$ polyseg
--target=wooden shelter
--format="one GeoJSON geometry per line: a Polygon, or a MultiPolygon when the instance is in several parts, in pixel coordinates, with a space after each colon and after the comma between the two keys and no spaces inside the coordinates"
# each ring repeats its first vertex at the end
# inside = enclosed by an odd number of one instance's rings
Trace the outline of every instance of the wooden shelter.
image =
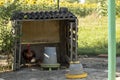
{"type": "Polygon", "coordinates": [[[59,10],[55,11],[49,11],[31,12],[18,12],[14,13],[11,19],[12,19],[12,24],[15,31],[15,36],[16,36],[15,40],[14,55],[14,62],[13,69],[16,70],[16,69],[20,69],[21,64],[25,63],[24,62],[23,58],[22,60],[21,52],[25,49],[27,44],[30,44],[32,50],[34,50],[37,56],[36,55],[36,59],[40,59],[43,60],[44,58],[43,54],[44,52],[44,47],[56,47],[57,51],[57,62],[60,63],[61,66],[70,66],[66,64],[68,64],[70,60],[76,60],[77,58],[77,45],[78,47],[77,40],[78,38],[77,34],[78,30],[77,17],[69,11],[68,10],[67,8],[60,8],[59,10]]]}

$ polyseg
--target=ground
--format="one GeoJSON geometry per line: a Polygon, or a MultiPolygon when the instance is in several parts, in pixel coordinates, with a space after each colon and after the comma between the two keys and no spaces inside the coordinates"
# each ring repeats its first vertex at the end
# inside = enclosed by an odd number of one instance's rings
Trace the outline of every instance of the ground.
{"type": "MultiPolygon", "coordinates": [[[[88,73],[88,77],[83,79],[67,79],[65,78],[65,74],[69,72],[69,70],[68,69],[62,70],[46,71],[40,71],[40,69],[38,68],[27,68],[27,69],[25,68],[18,71],[12,72],[8,72],[0,73],[0,80],[107,80],[107,72],[108,74],[107,66],[107,62],[108,62],[107,58],[89,57],[85,58],[80,58],[81,63],[83,64],[84,70],[84,71],[88,73]]],[[[120,57],[118,57],[117,60],[117,67],[116,76],[116,80],[120,80],[120,57]]]]}

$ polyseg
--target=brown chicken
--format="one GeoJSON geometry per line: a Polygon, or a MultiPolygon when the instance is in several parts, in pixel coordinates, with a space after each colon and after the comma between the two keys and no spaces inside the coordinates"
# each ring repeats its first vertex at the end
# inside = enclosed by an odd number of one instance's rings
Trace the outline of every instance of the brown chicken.
{"type": "Polygon", "coordinates": [[[22,53],[22,55],[26,63],[30,63],[35,61],[35,53],[34,51],[30,49],[30,45],[28,43],[27,48],[28,49],[24,49],[22,53]],[[34,61],[31,60],[33,60],[34,58],[34,61]]]}

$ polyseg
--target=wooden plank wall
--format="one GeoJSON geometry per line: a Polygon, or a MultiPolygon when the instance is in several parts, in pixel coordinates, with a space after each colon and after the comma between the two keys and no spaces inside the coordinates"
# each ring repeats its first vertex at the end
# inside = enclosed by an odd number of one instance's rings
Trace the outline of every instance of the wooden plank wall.
{"type": "Polygon", "coordinates": [[[49,21],[24,21],[22,24],[22,39],[21,37],[22,41],[23,42],[59,42],[60,41],[59,36],[59,21],[54,21],[56,20],[52,21],[53,20],[49,21]]]}

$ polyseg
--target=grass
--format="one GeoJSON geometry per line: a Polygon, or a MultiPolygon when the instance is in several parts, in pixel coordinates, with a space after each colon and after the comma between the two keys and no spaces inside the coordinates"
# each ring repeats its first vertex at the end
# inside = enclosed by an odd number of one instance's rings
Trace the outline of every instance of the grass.
{"type": "MultiPolygon", "coordinates": [[[[103,17],[99,18],[97,15],[93,14],[93,15],[88,16],[84,18],[79,18],[79,28],[78,37],[79,35],[78,40],[78,53],[82,55],[83,54],[91,55],[106,54],[108,53],[108,30],[107,23],[108,25],[107,17],[103,17]]],[[[117,50],[117,55],[120,55],[120,18],[117,18],[116,23],[116,34],[117,50]]]]}

